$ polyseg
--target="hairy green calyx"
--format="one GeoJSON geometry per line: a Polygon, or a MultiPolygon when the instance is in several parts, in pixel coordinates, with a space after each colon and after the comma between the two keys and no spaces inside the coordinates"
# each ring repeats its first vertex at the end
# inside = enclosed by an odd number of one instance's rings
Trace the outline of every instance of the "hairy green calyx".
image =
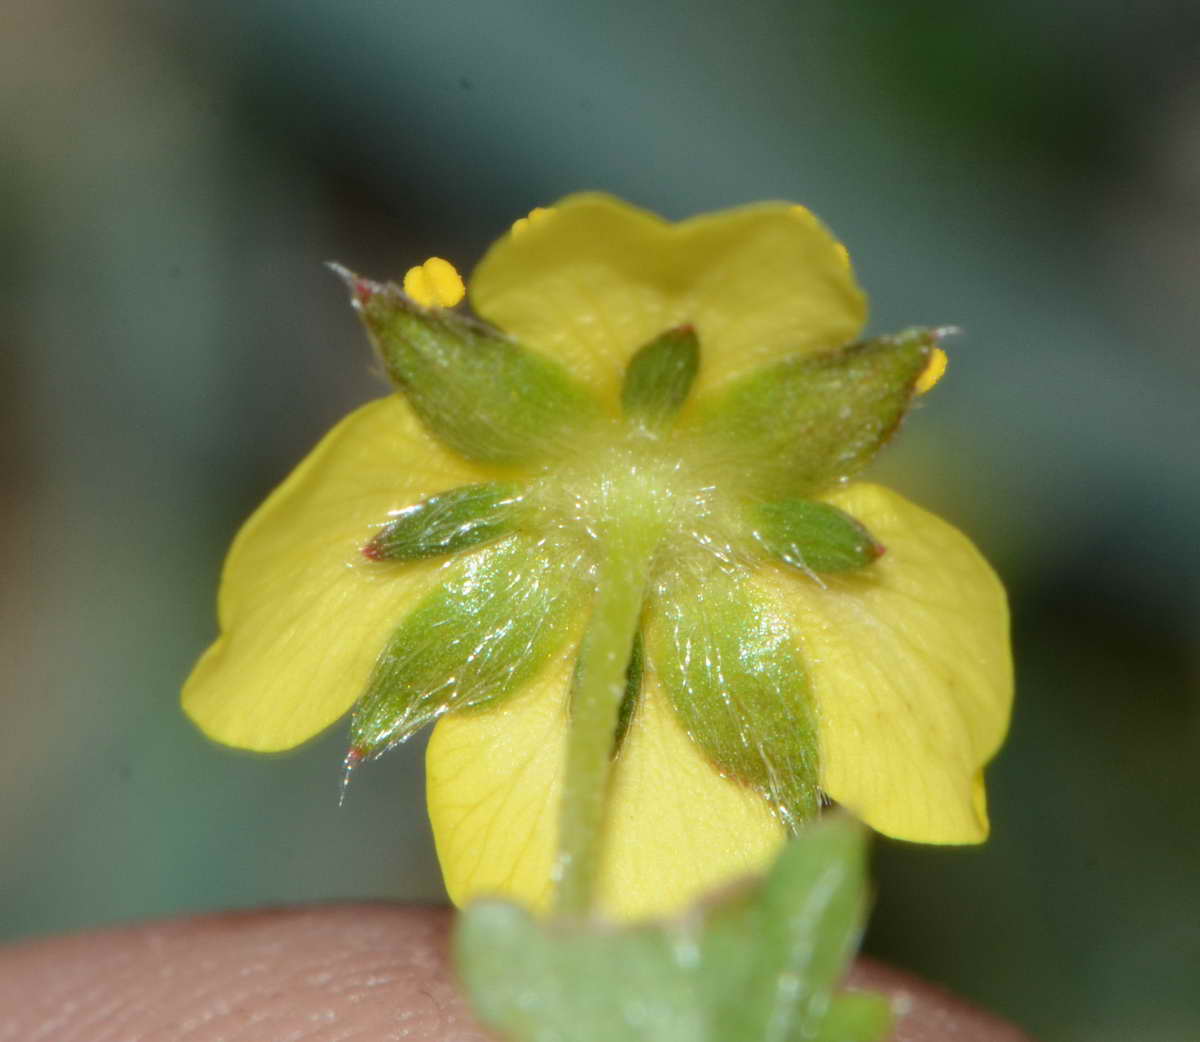
{"type": "Polygon", "coordinates": [[[409,560],[445,556],[447,577],[398,624],[353,715],[351,762],[380,752],[446,711],[493,705],[521,687],[588,617],[569,705],[609,740],[570,748],[566,804],[571,804],[572,777],[587,778],[589,808],[564,816],[565,850],[578,832],[578,862],[595,861],[586,848],[598,828],[605,764],[637,722],[641,687],[648,670],[661,685],[681,725],[717,770],[761,792],[791,831],[817,814],[820,804],[818,730],[800,648],[750,581],[759,564],[774,560],[814,575],[868,568],[883,550],[861,524],[817,497],[867,463],[901,421],[934,344],[934,334],[919,330],[779,362],[735,381],[700,401],[688,402],[704,349],[691,325],[669,329],[634,353],[627,367],[617,414],[597,400],[557,363],[484,326],[444,309],[420,307],[394,287],[354,280],[357,307],[397,386],[433,434],[470,459],[500,467],[503,479],[441,492],[382,523],[363,550],[382,573],[409,560]]]}

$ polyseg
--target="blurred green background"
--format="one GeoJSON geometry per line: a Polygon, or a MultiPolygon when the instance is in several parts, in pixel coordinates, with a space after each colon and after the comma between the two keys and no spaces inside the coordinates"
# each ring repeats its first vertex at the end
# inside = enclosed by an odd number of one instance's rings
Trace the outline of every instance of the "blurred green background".
{"type": "Polygon", "coordinates": [[[0,936],[8,938],[202,909],[349,896],[442,897],[422,802],[419,742],[361,773],[344,808],[337,808],[341,729],[287,757],[255,759],[208,744],[178,713],[177,688],[214,632],[214,597],[224,548],[246,514],[340,415],[383,389],[342,287],[320,264],[331,257],[386,277],[436,252],[467,268],[512,219],[575,188],[604,188],[673,218],[764,197],[806,202],[845,240],[873,302],[873,328],[958,323],[950,373],[876,473],[969,531],[1009,582],[1020,688],[1011,739],[989,775],[995,835],[979,850],[878,845],[878,900],[866,948],[1006,1013],[1049,1042],[1184,1042],[1200,1037],[1200,713],[1200,559],[1195,532],[1200,508],[1200,9],[1194,2],[752,2],[410,3],[399,0],[209,0],[205,4],[50,0],[6,6],[0,38],[0,380],[3,691],[0,712],[0,936]]]}

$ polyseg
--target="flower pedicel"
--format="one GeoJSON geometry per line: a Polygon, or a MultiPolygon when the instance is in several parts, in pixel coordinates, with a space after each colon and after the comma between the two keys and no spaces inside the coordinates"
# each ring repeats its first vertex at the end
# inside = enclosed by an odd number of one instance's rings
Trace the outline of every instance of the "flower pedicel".
{"type": "Polygon", "coordinates": [[[960,532],[885,488],[849,480],[867,465],[946,364],[934,331],[920,329],[858,342],[866,308],[842,246],[802,207],[767,203],[670,224],[603,195],[580,194],[522,220],[489,251],[469,282],[475,321],[453,310],[465,291],[453,267],[437,258],[410,272],[402,288],[342,273],[398,392],[351,413],[306,458],[239,532],[224,569],[219,606],[221,633],[184,688],[185,710],[215,740],[264,752],[299,745],[354,708],[348,766],[381,753],[436,720],[427,755],[429,809],[447,888],[455,902],[504,893],[537,910],[598,908],[621,918],[666,914],[727,880],[763,868],[829,798],[888,836],[930,843],[980,842],[988,832],[982,772],[1006,730],[1012,689],[1005,594],[990,568],[960,532]]]}

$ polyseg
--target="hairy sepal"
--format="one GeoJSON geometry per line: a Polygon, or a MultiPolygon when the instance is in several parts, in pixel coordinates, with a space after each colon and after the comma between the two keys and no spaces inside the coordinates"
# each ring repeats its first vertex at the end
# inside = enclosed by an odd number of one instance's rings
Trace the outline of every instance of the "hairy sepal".
{"type": "Polygon", "coordinates": [[[354,293],[354,302],[393,382],[402,390],[428,429],[446,444],[473,461],[504,466],[527,464],[555,458],[569,450],[576,436],[593,425],[601,412],[595,400],[558,362],[526,348],[496,330],[450,310],[421,307],[393,284],[378,284],[347,275],[354,293]]]}
{"type": "Polygon", "coordinates": [[[711,468],[724,482],[758,498],[806,497],[841,482],[865,468],[897,428],[915,396],[914,388],[936,343],[935,330],[915,329],[858,343],[828,353],[798,355],[756,371],[740,379],[702,409],[692,429],[711,468]]]}
{"type": "Polygon", "coordinates": [[[493,705],[517,692],[564,642],[581,599],[580,578],[585,567],[567,554],[547,554],[530,539],[512,535],[493,546],[475,552],[455,566],[441,585],[425,597],[397,627],[380,655],[366,690],[355,707],[351,729],[351,751],[355,761],[375,755],[408,737],[447,711],[493,705]]]}
{"type": "Polygon", "coordinates": [[[787,828],[793,832],[819,812],[817,722],[804,662],[787,626],[747,590],[741,579],[717,561],[686,562],[670,579],[671,596],[651,600],[646,631],[646,655],[668,694],[676,714],[687,733],[717,770],[756,789],[770,802],[787,828]]]}

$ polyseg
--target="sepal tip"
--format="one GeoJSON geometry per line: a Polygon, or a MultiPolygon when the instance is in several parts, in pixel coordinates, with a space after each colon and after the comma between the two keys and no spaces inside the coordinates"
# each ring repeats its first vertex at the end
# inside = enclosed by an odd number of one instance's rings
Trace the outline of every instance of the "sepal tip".
{"type": "Polygon", "coordinates": [[[360,311],[363,304],[381,291],[383,287],[378,283],[360,276],[339,262],[335,261],[326,261],[325,266],[340,278],[350,292],[353,306],[360,311]]]}

